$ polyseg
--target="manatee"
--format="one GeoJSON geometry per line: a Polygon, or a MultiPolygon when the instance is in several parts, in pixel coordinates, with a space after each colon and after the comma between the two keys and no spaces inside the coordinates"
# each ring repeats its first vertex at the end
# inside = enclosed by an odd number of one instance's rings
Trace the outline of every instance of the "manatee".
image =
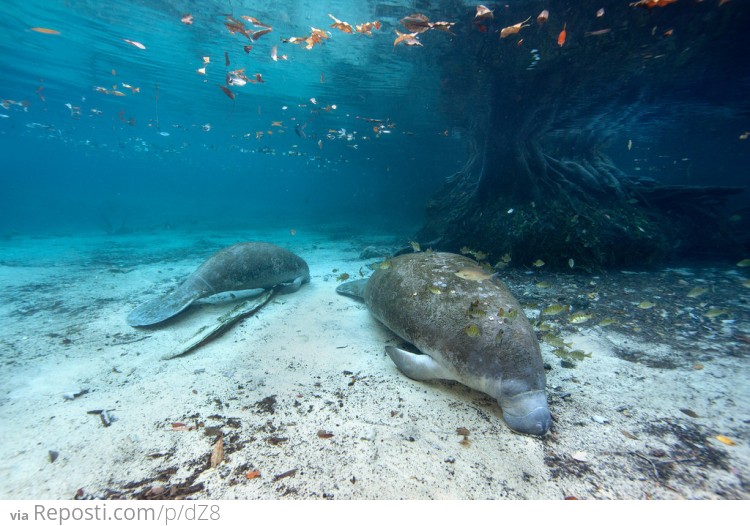
{"type": "Polygon", "coordinates": [[[385,262],[367,279],[348,282],[339,286],[336,292],[363,300],[371,314],[402,339],[416,347],[416,352],[392,346],[386,346],[386,352],[401,372],[414,380],[453,380],[489,395],[497,400],[502,410],[504,419],[510,428],[520,433],[542,435],[552,426],[545,389],[546,379],[539,344],[532,327],[517,300],[497,276],[489,274],[473,260],[457,254],[418,252],[399,256],[385,262]]]}
{"type": "Polygon", "coordinates": [[[269,289],[280,286],[283,292],[292,292],[310,280],[308,265],[303,259],[287,250],[269,243],[257,242],[245,242],[232,245],[221,250],[212,256],[202,264],[175,290],[165,295],[150,300],[134,309],[127,317],[127,323],[132,326],[147,326],[162,322],[180,313],[196,300],[222,292],[255,289],[269,289]]]}

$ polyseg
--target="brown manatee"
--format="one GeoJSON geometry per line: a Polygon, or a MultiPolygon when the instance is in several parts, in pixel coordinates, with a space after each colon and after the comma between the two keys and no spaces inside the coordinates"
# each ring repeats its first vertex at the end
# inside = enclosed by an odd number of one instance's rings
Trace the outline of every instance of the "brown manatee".
{"type": "Polygon", "coordinates": [[[196,300],[222,292],[255,289],[268,289],[279,286],[283,288],[282,292],[291,292],[310,279],[308,265],[302,258],[285,249],[269,243],[257,242],[245,242],[232,245],[221,250],[212,256],[202,264],[175,290],[166,295],[155,298],[135,308],[127,317],[128,324],[132,326],[144,326],[156,324],[172,317],[181,312],[196,300]]]}
{"type": "Polygon", "coordinates": [[[384,263],[367,279],[344,283],[337,288],[337,292],[363,300],[372,315],[400,337],[415,346],[421,354],[390,346],[385,350],[401,372],[415,380],[445,379],[459,382],[494,397],[502,408],[504,420],[514,431],[542,436],[550,429],[551,421],[545,389],[546,379],[539,345],[532,327],[518,302],[507,287],[496,277],[483,270],[475,261],[457,254],[420,252],[396,257],[384,263]]]}

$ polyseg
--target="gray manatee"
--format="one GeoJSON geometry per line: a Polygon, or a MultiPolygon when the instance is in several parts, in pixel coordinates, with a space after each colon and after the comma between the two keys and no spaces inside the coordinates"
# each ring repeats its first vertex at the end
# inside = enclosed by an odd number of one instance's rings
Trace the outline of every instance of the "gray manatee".
{"type": "Polygon", "coordinates": [[[415,346],[422,355],[392,346],[386,347],[386,352],[402,373],[415,380],[443,379],[456,381],[492,396],[502,408],[504,421],[515,431],[528,434],[543,435],[551,428],[551,419],[545,390],[546,380],[539,344],[532,327],[518,302],[507,287],[494,275],[487,273],[473,260],[457,254],[420,252],[398,256],[385,262],[368,279],[343,283],[336,292],[363,300],[372,315],[400,337],[415,346]]]}
{"type": "Polygon", "coordinates": [[[232,245],[221,250],[212,256],[202,264],[175,290],[166,295],[155,298],[135,308],[127,317],[128,324],[132,326],[145,326],[159,323],[178,314],[196,300],[222,292],[255,289],[268,289],[281,285],[285,287],[284,292],[296,290],[303,283],[309,282],[310,277],[307,263],[300,257],[285,249],[269,243],[257,242],[245,242],[232,245]]]}

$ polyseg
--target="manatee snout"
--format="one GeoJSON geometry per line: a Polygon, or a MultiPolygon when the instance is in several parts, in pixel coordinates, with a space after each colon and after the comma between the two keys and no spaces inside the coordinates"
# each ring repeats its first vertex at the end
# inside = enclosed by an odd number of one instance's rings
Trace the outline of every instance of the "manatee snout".
{"type": "Polygon", "coordinates": [[[515,431],[521,433],[543,436],[551,427],[552,420],[547,403],[546,394],[544,390],[535,390],[517,394],[500,400],[500,405],[503,412],[503,417],[509,427],[515,431]]]}

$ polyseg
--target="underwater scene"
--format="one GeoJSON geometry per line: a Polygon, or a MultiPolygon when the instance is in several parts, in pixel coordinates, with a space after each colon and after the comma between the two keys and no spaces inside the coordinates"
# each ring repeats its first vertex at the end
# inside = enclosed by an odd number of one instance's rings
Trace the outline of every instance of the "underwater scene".
{"type": "Polygon", "coordinates": [[[0,5],[0,183],[0,437],[6,454],[0,470],[1,499],[486,500],[747,500],[750,496],[750,130],[750,2],[743,0],[513,0],[483,4],[458,0],[4,0],[0,5]]]}

